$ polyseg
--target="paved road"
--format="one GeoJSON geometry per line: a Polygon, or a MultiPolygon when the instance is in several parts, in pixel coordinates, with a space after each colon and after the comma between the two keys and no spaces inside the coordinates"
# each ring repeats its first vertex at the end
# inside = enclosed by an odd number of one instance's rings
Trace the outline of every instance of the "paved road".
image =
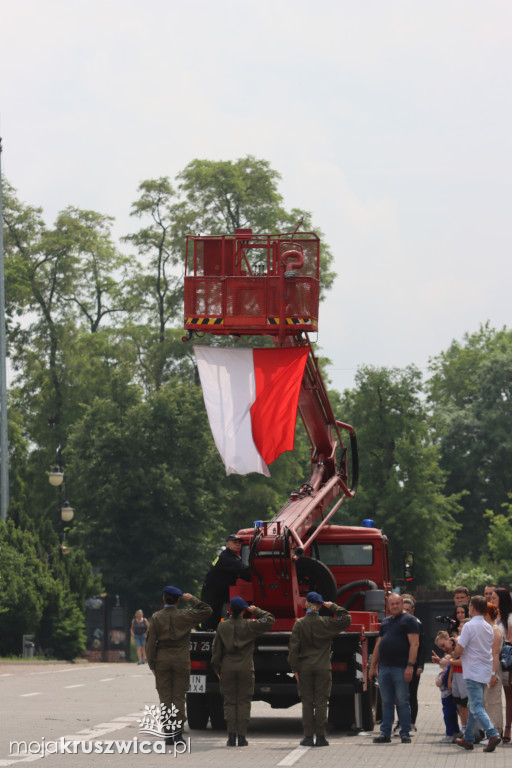
{"type": "Polygon", "coordinates": [[[434,684],[435,667],[428,666],[420,686],[420,713],[417,733],[411,745],[403,745],[396,738],[391,745],[377,746],[372,741],[373,734],[330,734],[330,748],[312,749],[298,747],[301,736],[300,707],[283,710],[272,710],[269,705],[259,702],[253,704],[253,716],[248,736],[249,748],[226,748],[226,735],[210,730],[188,732],[189,751],[184,754],[134,753],[135,745],[148,738],[139,733],[139,722],[145,706],[157,704],[153,676],[147,667],[130,664],[67,664],[21,663],[0,665],[0,700],[2,704],[0,727],[0,767],[35,762],[42,767],[78,766],[107,766],[129,768],[136,766],[157,766],[174,759],[187,762],[188,768],[228,768],[241,762],[259,768],[296,765],[300,768],[339,766],[340,762],[372,768],[462,768],[476,764],[504,768],[512,765],[512,746],[501,746],[492,754],[483,754],[481,747],[470,753],[438,742],[444,734],[439,693],[434,684]],[[122,742],[131,750],[128,754],[119,754],[114,744],[111,752],[73,753],[72,739],[91,745],[93,750],[106,748],[105,741],[122,742]],[[26,741],[33,755],[15,757],[9,752],[12,741],[26,741]],[[53,755],[55,741],[66,738],[68,753],[53,755]],[[41,757],[41,744],[46,744],[49,754],[41,757]]]}

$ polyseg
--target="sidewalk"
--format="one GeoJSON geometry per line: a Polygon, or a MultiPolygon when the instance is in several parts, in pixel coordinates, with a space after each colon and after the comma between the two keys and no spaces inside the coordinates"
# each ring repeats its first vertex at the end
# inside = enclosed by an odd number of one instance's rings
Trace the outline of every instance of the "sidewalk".
{"type": "MultiPolygon", "coordinates": [[[[392,738],[391,744],[375,745],[372,740],[379,732],[378,725],[372,733],[364,732],[352,735],[332,733],[328,735],[330,748],[297,750],[298,742],[287,752],[293,738],[290,726],[283,728],[284,738],[280,744],[275,740],[272,748],[269,736],[265,736],[261,727],[264,722],[260,708],[253,704],[255,714],[248,737],[250,743],[249,750],[242,750],[244,761],[253,763],[252,751],[257,749],[283,752],[281,759],[268,759],[269,763],[281,766],[298,764],[309,768],[314,765],[339,767],[340,763],[376,768],[462,768],[482,765],[503,768],[512,766],[512,746],[502,744],[492,753],[483,753],[483,747],[478,746],[472,751],[465,751],[455,745],[439,743],[445,734],[439,689],[435,686],[435,678],[439,670],[435,664],[427,664],[419,688],[419,709],[417,731],[410,744],[401,744],[400,738],[392,738]]],[[[276,736],[277,719],[300,715],[300,708],[293,707],[293,712],[273,711],[271,733],[276,736]]],[[[210,768],[231,763],[230,750],[222,749],[222,762],[217,760],[218,752],[209,753],[210,768]]],[[[238,753],[237,758],[241,757],[240,750],[232,750],[238,753]]],[[[257,756],[253,765],[259,765],[257,756]]],[[[191,732],[193,742],[195,732],[191,732]]]]}

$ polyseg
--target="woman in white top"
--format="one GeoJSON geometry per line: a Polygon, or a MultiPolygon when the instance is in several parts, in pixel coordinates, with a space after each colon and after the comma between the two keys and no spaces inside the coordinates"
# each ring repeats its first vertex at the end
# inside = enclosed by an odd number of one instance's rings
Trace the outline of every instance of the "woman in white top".
{"type": "Polygon", "coordinates": [[[484,694],[484,706],[494,726],[497,728],[501,736],[503,733],[503,714],[502,691],[502,676],[503,674],[499,657],[503,642],[503,635],[496,623],[499,612],[497,607],[491,603],[487,603],[487,608],[484,615],[484,619],[493,627],[494,639],[492,649],[492,672],[490,680],[484,694]]]}
{"type": "MultiPolygon", "coordinates": [[[[504,641],[508,642],[512,642],[512,598],[509,591],[503,587],[498,587],[492,592],[490,600],[498,609],[499,613],[496,624],[501,631],[504,641]]],[[[512,713],[512,686],[511,673],[508,671],[503,671],[503,688],[505,696],[506,707],[505,716],[505,726],[503,734],[503,741],[506,743],[510,742],[511,735],[512,713]]]]}

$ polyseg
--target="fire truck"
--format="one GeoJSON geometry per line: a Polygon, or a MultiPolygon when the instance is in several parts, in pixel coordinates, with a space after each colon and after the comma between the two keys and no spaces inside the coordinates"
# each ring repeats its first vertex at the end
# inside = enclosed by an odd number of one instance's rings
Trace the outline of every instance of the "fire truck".
{"type": "MultiPolygon", "coordinates": [[[[257,639],[255,649],[255,699],[267,702],[274,708],[287,708],[299,702],[296,681],[287,663],[288,644],[294,621],[304,615],[305,596],[310,589],[321,593],[325,600],[343,605],[351,614],[351,627],[335,636],[332,645],[332,690],[328,712],[331,729],[372,729],[379,712],[378,687],[367,675],[391,584],[387,537],[368,519],[359,526],[340,526],[330,522],[339,507],[356,494],[358,473],[357,442],[353,427],[335,417],[309,337],[318,330],[320,242],[316,233],[299,232],[259,235],[241,228],[232,235],[187,237],[184,287],[184,325],[188,340],[197,334],[243,337],[269,336],[276,348],[304,347],[309,351],[299,396],[298,409],[311,445],[311,471],[309,479],[291,493],[285,504],[270,521],[257,521],[237,532],[243,541],[241,556],[252,569],[252,583],[239,581],[230,591],[272,613],[276,619],[273,629],[257,639]]],[[[191,729],[205,729],[209,720],[214,729],[225,728],[219,682],[210,667],[214,631],[195,631],[191,637],[191,683],[187,698],[188,719],[191,729]]]]}

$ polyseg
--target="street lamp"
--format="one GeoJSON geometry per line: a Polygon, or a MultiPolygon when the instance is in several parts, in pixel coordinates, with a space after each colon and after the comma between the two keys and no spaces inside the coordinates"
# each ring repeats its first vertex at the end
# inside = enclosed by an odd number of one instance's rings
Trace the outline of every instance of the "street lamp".
{"type": "Polygon", "coordinates": [[[74,510],[70,505],[66,498],[63,502],[63,488],[66,489],[65,474],[62,468],[62,461],[61,446],[59,445],[57,449],[54,467],[52,471],[48,473],[48,478],[51,485],[59,489],[59,511],[60,515],[59,524],[59,534],[60,550],[61,556],[69,553],[69,549],[65,544],[66,536],[64,523],[68,523],[74,518],[74,510]]]}
{"type": "Polygon", "coordinates": [[[48,478],[51,485],[55,487],[58,487],[62,485],[64,478],[64,473],[60,469],[59,465],[55,465],[53,470],[48,473],[48,478]]]}
{"type": "Polygon", "coordinates": [[[74,511],[72,507],[70,506],[68,501],[66,500],[61,508],[61,520],[64,522],[69,522],[73,519],[74,511]]]}

